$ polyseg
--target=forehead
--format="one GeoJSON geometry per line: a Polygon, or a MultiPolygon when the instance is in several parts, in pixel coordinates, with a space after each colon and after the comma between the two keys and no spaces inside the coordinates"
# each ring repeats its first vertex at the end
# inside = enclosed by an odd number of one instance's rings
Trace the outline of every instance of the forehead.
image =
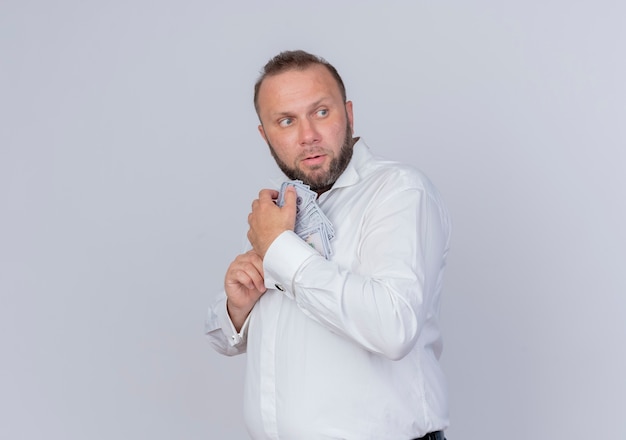
{"type": "Polygon", "coordinates": [[[336,98],[341,100],[341,92],[337,81],[326,67],[322,65],[313,65],[304,69],[300,70],[293,69],[266,77],[261,84],[258,95],[258,102],[260,109],[270,104],[278,104],[278,102],[298,101],[310,99],[318,99],[321,97],[336,98]]]}

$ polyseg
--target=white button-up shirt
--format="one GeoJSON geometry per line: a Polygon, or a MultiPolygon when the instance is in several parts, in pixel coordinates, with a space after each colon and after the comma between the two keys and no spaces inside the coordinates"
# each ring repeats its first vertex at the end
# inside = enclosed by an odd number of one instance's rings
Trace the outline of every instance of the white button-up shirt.
{"type": "Polygon", "coordinates": [[[333,255],[328,261],[291,231],[283,232],[269,247],[263,262],[266,292],[255,305],[240,332],[236,332],[227,314],[223,292],[209,310],[206,332],[213,346],[222,353],[232,355],[247,352],[244,406],[244,418],[253,439],[390,439],[399,440],[415,438],[449,426],[445,379],[438,361],[441,351],[441,338],[438,321],[442,278],[450,235],[448,214],[437,190],[421,172],[409,166],[375,158],[363,141],[355,143],[352,160],[333,187],[319,197],[318,204],[334,226],[333,255]]]}

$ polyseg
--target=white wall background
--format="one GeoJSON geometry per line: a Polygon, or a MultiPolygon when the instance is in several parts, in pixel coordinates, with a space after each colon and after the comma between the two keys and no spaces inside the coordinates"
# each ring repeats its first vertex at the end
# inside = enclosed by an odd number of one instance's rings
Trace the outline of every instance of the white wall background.
{"type": "Polygon", "coordinates": [[[626,6],[620,1],[392,1],[238,2],[140,0],[96,2],[74,1],[0,0],[0,439],[246,439],[240,415],[244,358],[224,358],[213,352],[203,336],[205,308],[219,286],[228,263],[241,248],[250,200],[276,170],[257,131],[251,89],[260,67],[280,50],[302,48],[326,57],[342,72],[355,107],[356,131],[380,154],[410,162],[424,170],[442,190],[454,220],[454,238],[444,298],[444,363],[451,387],[452,440],[551,438],[555,439],[626,438],[626,232],[626,25],[626,6]]]}

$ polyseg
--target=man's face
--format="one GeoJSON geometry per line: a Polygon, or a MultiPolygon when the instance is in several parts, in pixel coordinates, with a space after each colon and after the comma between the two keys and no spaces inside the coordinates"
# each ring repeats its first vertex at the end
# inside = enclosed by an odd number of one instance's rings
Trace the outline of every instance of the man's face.
{"type": "Polygon", "coordinates": [[[352,135],[353,119],[351,102],[344,103],[338,84],[329,71],[323,65],[315,65],[303,70],[293,70],[265,78],[259,90],[258,103],[260,120],[259,131],[269,146],[273,156],[281,170],[291,179],[300,179],[320,193],[330,188],[344,170],[352,155],[352,135]]]}

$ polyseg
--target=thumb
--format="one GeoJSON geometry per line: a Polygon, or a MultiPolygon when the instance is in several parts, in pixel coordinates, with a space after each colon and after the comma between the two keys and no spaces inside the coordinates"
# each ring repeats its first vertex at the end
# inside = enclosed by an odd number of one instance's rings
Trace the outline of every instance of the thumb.
{"type": "Polygon", "coordinates": [[[289,222],[292,230],[295,223],[298,208],[297,203],[297,192],[293,186],[287,186],[284,197],[284,203],[282,209],[289,213],[289,222]]]}

